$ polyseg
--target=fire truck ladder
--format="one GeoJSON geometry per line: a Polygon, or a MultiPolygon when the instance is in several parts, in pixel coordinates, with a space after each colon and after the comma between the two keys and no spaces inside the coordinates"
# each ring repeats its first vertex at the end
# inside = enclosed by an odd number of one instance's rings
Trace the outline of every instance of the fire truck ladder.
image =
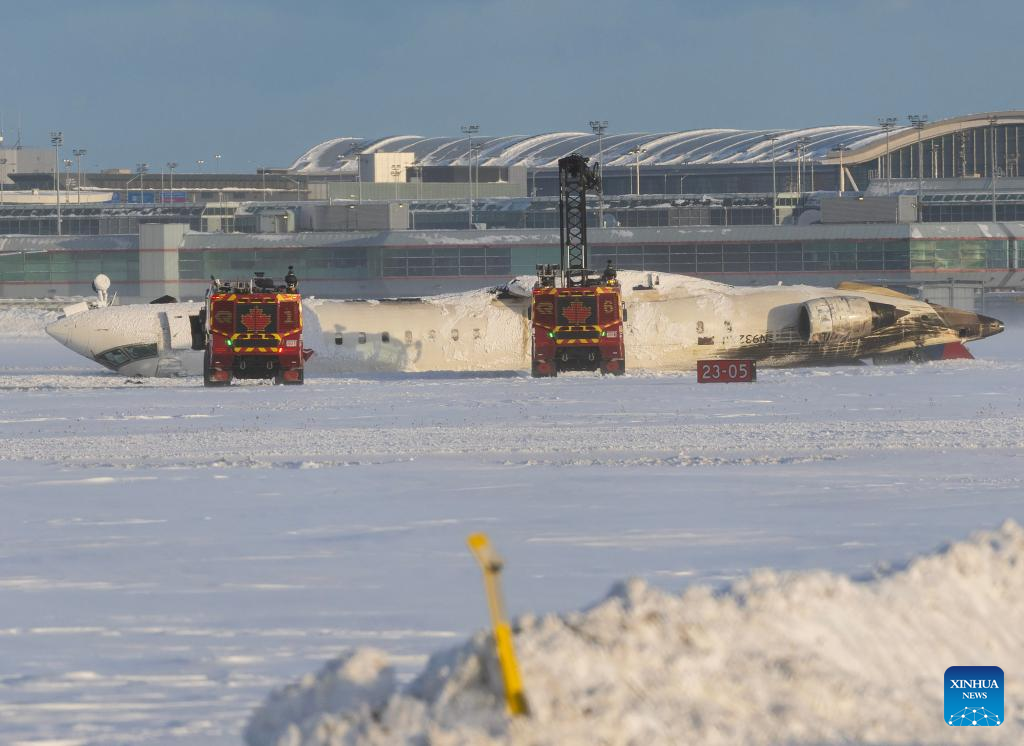
{"type": "Polygon", "coordinates": [[[599,177],[597,171],[588,165],[588,159],[577,152],[558,160],[560,191],[560,224],[561,256],[565,287],[587,286],[591,270],[587,269],[588,258],[586,202],[586,190],[599,188],[599,177]]]}

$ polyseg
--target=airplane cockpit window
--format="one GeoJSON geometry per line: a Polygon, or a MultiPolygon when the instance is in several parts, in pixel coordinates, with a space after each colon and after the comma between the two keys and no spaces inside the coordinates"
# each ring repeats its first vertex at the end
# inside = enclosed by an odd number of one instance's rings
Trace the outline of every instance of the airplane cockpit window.
{"type": "Polygon", "coordinates": [[[131,361],[131,359],[125,351],[121,348],[115,348],[98,354],[95,357],[96,361],[110,369],[115,370],[131,361]]]}
{"type": "Polygon", "coordinates": [[[123,349],[132,360],[139,360],[158,356],[156,343],[127,345],[123,349]]]}
{"type": "Polygon", "coordinates": [[[128,363],[157,356],[157,346],[154,342],[149,344],[137,344],[114,348],[97,354],[94,358],[99,363],[112,370],[116,370],[128,363]]]}

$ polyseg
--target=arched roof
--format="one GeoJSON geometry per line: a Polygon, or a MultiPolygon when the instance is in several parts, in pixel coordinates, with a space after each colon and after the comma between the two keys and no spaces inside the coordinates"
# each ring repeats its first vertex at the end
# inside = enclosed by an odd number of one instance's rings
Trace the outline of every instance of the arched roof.
{"type": "MultiPolygon", "coordinates": [[[[765,164],[795,160],[798,147],[803,147],[803,157],[829,164],[839,161],[834,148],[845,145],[845,162],[853,164],[872,160],[885,152],[885,131],[878,125],[842,125],[790,130],[704,129],[664,133],[615,133],[602,137],[604,167],[630,166],[638,161],[644,166],[744,164],[765,164]]],[[[289,166],[289,172],[305,174],[356,174],[358,155],[376,152],[410,152],[420,166],[465,166],[468,162],[468,137],[425,137],[405,135],[372,139],[340,136],[314,146],[289,166]]],[[[534,135],[484,136],[472,138],[480,166],[555,168],[558,159],[575,151],[598,159],[600,142],[595,134],[584,132],[557,132],[534,135]]],[[[1006,111],[969,115],[927,123],[922,131],[922,139],[942,136],[965,128],[989,126],[993,116],[999,124],[1024,124],[1024,111],[1006,111]]],[[[893,128],[889,136],[890,151],[917,141],[917,133],[910,125],[893,128]]]]}

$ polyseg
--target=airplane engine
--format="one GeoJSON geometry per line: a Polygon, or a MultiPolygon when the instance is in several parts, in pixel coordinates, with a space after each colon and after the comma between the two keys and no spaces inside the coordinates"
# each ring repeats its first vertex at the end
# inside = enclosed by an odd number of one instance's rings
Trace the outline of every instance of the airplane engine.
{"type": "Polygon", "coordinates": [[[854,341],[893,324],[907,312],[896,309],[893,305],[872,302],[858,297],[836,296],[813,299],[804,303],[800,310],[798,331],[803,341],[812,343],[833,344],[854,341]]]}

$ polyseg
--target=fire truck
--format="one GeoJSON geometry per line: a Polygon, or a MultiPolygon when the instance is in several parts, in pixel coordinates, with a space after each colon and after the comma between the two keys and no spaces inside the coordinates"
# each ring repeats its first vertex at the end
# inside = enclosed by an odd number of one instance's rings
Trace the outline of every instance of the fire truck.
{"type": "Polygon", "coordinates": [[[588,258],[586,214],[586,191],[599,185],[597,170],[588,165],[588,159],[578,154],[573,154],[559,160],[561,257],[561,265],[541,265],[537,266],[538,280],[532,292],[530,315],[532,323],[532,376],[537,377],[557,376],[559,371],[584,370],[619,375],[625,373],[625,355],[623,333],[625,311],[621,298],[621,288],[611,261],[601,275],[587,268],[588,258]]]}
{"type": "Polygon", "coordinates": [[[273,379],[276,384],[301,385],[304,381],[304,363],[313,352],[302,347],[302,306],[293,269],[289,266],[284,285],[279,285],[259,271],[251,279],[238,282],[224,282],[213,278],[207,294],[206,305],[199,315],[198,321],[204,332],[199,338],[205,342],[204,381],[205,386],[228,386],[233,379],[273,379]]]}

